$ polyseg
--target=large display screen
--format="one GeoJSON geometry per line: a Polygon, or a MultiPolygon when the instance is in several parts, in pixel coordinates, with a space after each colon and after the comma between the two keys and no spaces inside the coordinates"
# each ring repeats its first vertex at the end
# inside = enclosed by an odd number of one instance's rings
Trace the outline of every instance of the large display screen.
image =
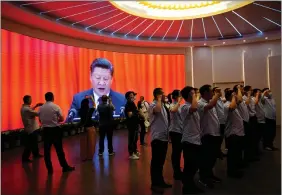
{"type": "Polygon", "coordinates": [[[2,61],[1,84],[1,131],[17,129],[23,127],[20,114],[20,110],[23,103],[22,99],[24,95],[32,95],[32,106],[40,102],[45,103],[44,94],[49,91],[54,93],[55,99],[55,103],[61,107],[65,117],[68,115],[71,106],[74,102],[79,104],[80,98],[74,98],[74,95],[78,93],[75,97],[82,95],[84,97],[87,93],[95,91],[95,86],[98,95],[105,93],[109,95],[114,99],[117,95],[120,99],[127,91],[132,90],[137,93],[137,99],[142,95],[150,103],[153,98],[153,89],[157,87],[162,87],[167,94],[173,90],[183,88],[185,84],[185,63],[184,55],[164,55],[124,53],[81,48],[50,42],[22,35],[2,29],[1,32],[2,43],[1,54],[2,61]],[[96,68],[94,73],[90,68],[92,63],[97,58],[105,58],[110,62],[113,67],[113,71],[105,69],[100,70],[96,75],[98,68],[96,68]]]}

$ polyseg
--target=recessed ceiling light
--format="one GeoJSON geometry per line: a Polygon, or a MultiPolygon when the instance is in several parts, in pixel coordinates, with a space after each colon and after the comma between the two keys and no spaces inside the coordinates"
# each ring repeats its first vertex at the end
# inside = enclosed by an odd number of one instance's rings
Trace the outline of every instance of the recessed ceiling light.
{"type": "Polygon", "coordinates": [[[243,40],[243,42],[246,42],[246,40],[243,40]]]}
{"type": "Polygon", "coordinates": [[[203,44],[206,46],[206,43],[203,44]]]}
{"type": "Polygon", "coordinates": [[[225,44],[225,42],[222,43],[225,44]]]}
{"type": "Polygon", "coordinates": [[[265,37],[266,41],[268,38],[269,37],[265,37]]]}

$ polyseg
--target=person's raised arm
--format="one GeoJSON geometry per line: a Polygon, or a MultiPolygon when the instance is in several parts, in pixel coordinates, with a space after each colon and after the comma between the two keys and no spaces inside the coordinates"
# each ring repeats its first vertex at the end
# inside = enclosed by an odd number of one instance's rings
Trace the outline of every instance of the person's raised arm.
{"type": "Polygon", "coordinates": [[[229,104],[229,109],[233,110],[237,108],[237,102],[235,93],[232,94],[232,99],[230,105],[229,104]]]}
{"type": "Polygon", "coordinates": [[[241,89],[241,87],[239,84],[237,87],[237,103],[241,103],[243,100],[241,89]]]}
{"type": "Polygon", "coordinates": [[[220,94],[216,89],[215,94],[210,102],[204,107],[204,111],[210,110],[211,109],[216,106],[217,102],[220,97],[220,94]]]}
{"type": "Polygon", "coordinates": [[[255,95],[255,102],[254,100],[256,106],[257,105],[258,105],[260,100],[259,93],[258,91],[255,95]]]}
{"type": "Polygon", "coordinates": [[[189,110],[189,113],[192,113],[197,111],[198,107],[197,98],[196,94],[192,94],[192,102],[191,106],[189,110]]]}
{"type": "Polygon", "coordinates": [[[247,97],[245,101],[245,104],[248,105],[250,104],[251,100],[251,91],[248,91],[247,93],[247,97]]]}
{"type": "Polygon", "coordinates": [[[162,95],[158,95],[157,97],[157,101],[156,105],[153,109],[153,112],[156,113],[161,112],[162,104],[162,95]]]}
{"type": "Polygon", "coordinates": [[[170,111],[173,112],[177,112],[180,106],[180,101],[181,103],[182,98],[179,98],[179,99],[176,104],[175,103],[173,107],[171,107],[170,111]]]}

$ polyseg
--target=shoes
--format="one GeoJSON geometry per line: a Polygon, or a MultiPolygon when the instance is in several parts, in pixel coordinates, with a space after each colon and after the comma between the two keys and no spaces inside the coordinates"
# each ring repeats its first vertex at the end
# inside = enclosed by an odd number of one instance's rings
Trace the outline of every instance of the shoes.
{"type": "Polygon", "coordinates": [[[100,153],[98,154],[99,156],[103,156],[103,153],[98,152],[100,153]]]}
{"type": "Polygon", "coordinates": [[[62,172],[70,172],[75,170],[75,167],[73,167],[67,166],[69,167],[63,168],[62,172]]]}
{"type": "Polygon", "coordinates": [[[213,177],[211,178],[213,183],[221,183],[223,181],[221,179],[215,176],[211,176],[213,177]]]}
{"type": "Polygon", "coordinates": [[[205,187],[207,187],[211,189],[215,188],[214,187],[214,185],[212,181],[208,180],[201,179],[200,178],[199,183],[205,187]]]}
{"type": "Polygon", "coordinates": [[[136,151],[135,154],[136,156],[140,156],[142,154],[140,152],[136,151]]]}
{"type": "Polygon", "coordinates": [[[272,151],[274,150],[270,147],[265,147],[264,149],[268,151],[272,151]]]}
{"type": "Polygon", "coordinates": [[[139,157],[135,154],[131,154],[133,155],[129,156],[129,159],[135,160],[139,160],[139,157]]]}
{"type": "Polygon", "coordinates": [[[109,156],[111,156],[115,155],[115,152],[109,152],[109,156]]]}

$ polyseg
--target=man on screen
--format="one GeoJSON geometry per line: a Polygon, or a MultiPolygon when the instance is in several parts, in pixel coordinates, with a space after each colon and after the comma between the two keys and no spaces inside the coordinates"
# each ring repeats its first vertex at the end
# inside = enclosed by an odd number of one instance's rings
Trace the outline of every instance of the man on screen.
{"type": "Polygon", "coordinates": [[[94,105],[90,105],[90,107],[97,106],[101,103],[102,103],[101,98],[104,94],[111,98],[113,104],[116,110],[116,114],[120,114],[121,106],[122,108],[125,104],[125,100],[124,95],[121,94],[112,90],[111,91],[111,86],[113,79],[113,75],[114,71],[113,66],[110,61],[105,58],[96,58],[92,63],[90,67],[90,79],[92,86],[92,88],[88,90],[80,92],[74,95],[67,121],[72,121],[73,117],[78,117],[78,111],[80,108],[80,104],[83,99],[92,97],[90,98],[94,100],[95,101],[90,101],[91,103],[89,104],[96,104],[94,105]]]}

